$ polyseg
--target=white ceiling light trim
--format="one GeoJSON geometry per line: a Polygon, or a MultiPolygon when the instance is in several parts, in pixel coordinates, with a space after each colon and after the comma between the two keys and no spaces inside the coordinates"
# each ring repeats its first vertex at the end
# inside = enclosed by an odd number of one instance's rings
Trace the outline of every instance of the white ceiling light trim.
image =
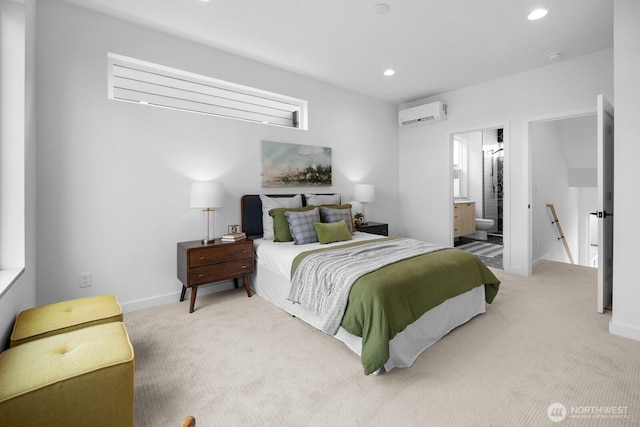
{"type": "Polygon", "coordinates": [[[395,70],[391,69],[386,69],[388,70],[385,70],[383,74],[386,76],[393,76],[395,74],[395,70]]]}
{"type": "Polygon", "coordinates": [[[547,58],[551,61],[559,59],[562,55],[562,52],[552,52],[547,55],[547,58]]]}
{"type": "Polygon", "coordinates": [[[526,17],[531,21],[538,20],[544,17],[550,12],[550,8],[538,8],[529,13],[530,14],[526,17]]]}
{"type": "Polygon", "coordinates": [[[390,6],[387,4],[381,3],[383,4],[378,4],[374,6],[373,10],[376,15],[382,15],[387,14],[390,10],[390,6]]]}

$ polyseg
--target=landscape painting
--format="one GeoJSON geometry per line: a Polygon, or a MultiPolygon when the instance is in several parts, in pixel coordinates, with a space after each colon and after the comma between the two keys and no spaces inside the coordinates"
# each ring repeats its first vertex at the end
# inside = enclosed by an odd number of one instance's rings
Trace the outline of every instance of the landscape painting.
{"type": "Polygon", "coordinates": [[[331,150],[332,148],[266,141],[262,141],[262,187],[309,186],[332,186],[331,150]]]}

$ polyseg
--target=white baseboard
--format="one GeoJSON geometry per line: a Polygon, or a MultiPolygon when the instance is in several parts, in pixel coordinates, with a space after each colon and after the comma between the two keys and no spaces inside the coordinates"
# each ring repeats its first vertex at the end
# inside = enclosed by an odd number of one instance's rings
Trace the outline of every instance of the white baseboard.
{"type": "Polygon", "coordinates": [[[635,327],[621,324],[610,321],[609,326],[609,332],[612,334],[640,341],[640,328],[635,327]]]}
{"type": "Polygon", "coordinates": [[[528,275],[526,271],[524,269],[517,266],[511,266],[503,265],[503,270],[507,273],[522,276],[526,276],[528,275]]]}
{"type": "Polygon", "coordinates": [[[549,257],[548,254],[544,254],[543,256],[537,259],[532,261],[532,270],[533,270],[542,264],[546,261],[547,261],[549,257]]]}
{"type": "MultiPolygon", "coordinates": [[[[179,302],[181,291],[171,293],[152,297],[140,300],[125,302],[121,302],[122,309],[124,313],[131,312],[162,305],[170,303],[179,302]]],[[[229,290],[234,288],[234,281],[228,281],[226,282],[220,282],[213,285],[199,287],[197,295],[199,296],[229,290]]],[[[189,289],[184,302],[188,311],[190,291],[189,289]]]]}

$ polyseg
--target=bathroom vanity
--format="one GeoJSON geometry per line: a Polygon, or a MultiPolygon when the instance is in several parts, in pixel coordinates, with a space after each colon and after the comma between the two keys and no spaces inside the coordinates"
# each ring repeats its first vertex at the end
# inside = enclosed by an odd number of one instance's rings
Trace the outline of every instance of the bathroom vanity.
{"type": "Polygon", "coordinates": [[[475,202],[465,201],[456,201],[454,204],[454,238],[475,233],[476,229],[475,224],[475,202]]]}

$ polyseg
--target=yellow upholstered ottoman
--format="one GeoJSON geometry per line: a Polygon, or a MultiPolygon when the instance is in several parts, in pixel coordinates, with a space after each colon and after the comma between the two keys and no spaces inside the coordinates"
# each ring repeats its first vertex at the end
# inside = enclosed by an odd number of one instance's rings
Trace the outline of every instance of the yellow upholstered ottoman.
{"type": "Polygon", "coordinates": [[[10,348],[33,340],[90,326],[111,322],[123,322],[122,309],[115,295],[101,295],[64,301],[25,310],[18,314],[10,339],[10,348]]]}
{"type": "Polygon", "coordinates": [[[134,354],[124,324],[118,321],[85,328],[32,341],[9,349],[0,354],[0,425],[13,426],[134,426],[134,354]]]}

